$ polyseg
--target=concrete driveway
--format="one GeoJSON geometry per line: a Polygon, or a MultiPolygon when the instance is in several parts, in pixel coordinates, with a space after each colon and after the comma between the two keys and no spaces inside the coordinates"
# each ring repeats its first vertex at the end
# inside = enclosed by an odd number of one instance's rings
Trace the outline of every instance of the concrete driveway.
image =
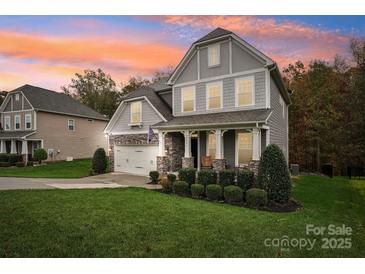
{"type": "Polygon", "coordinates": [[[158,189],[162,187],[159,185],[153,185],[147,184],[148,180],[148,177],[128,174],[124,173],[109,173],[105,174],[77,179],[66,179],[26,178],[0,177],[0,190],[19,189],[50,189],[54,188],[63,189],[106,188],[133,187],[140,187],[150,189],[158,189]]]}

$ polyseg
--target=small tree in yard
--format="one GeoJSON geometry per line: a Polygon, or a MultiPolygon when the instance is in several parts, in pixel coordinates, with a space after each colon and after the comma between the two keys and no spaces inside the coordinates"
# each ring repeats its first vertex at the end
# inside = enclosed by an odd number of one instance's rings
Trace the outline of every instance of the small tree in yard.
{"type": "Polygon", "coordinates": [[[259,187],[267,191],[268,199],[280,203],[285,203],[289,200],[291,192],[291,181],[286,160],[280,148],[277,145],[273,144],[267,147],[263,153],[260,161],[258,173],[258,183],[259,187]]]}
{"type": "Polygon", "coordinates": [[[106,172],[107,166],[107,159],[105,151],[103,148],[98,148],[95,152],[93,156],[92,164],[92,168],[94,172],[98,174],[102,174],[106,172]]]}
{"type": "Polygon", "coordinates": [[[46,150],[42,148],[39,148],[35,150],[33,155],[33,159],[39,162],[40,165],[42,161],[47,159],[48,157],[46,150]]]}

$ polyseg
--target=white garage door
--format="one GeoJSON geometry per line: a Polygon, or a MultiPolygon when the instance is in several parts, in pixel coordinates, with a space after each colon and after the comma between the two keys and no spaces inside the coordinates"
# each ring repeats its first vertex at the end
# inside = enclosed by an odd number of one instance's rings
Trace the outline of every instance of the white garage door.
{"type": "Polygon", "coordinates": [[[156,165],[156,157],[158,154],[158,146],[115,146],[114,150],[115,160],[115,164],[114,162],[116,172],[126,172],[135,174],[148,175],[151,170],[156,170],[157,166],[156,165]]]}

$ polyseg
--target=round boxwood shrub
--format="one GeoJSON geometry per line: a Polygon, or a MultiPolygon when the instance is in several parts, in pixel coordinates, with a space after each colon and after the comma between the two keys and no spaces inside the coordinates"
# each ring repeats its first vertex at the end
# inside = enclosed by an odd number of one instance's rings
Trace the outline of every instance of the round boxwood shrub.
{"type": "Polygon", "coordinates": [[[258,184],[260,188],[264,189],[267,193],[268,199],[280,203],[285,203],[289,200],[291,192],[291,181],[287,164],[285,157],[280,148],[274,144],[270,144],[264,151],[261,157],[258,173],[258,184]]]}
{"type": "Polygon", "coordinates": [[[223,187],[227,186],[232,185],[234,184],[235,174],[236,174],[234,170],[221,170],[223,171],[219,171],[219,184],[223,187]]]}
{"type": "Polygon", "coordinates": [[[183,181],[175,181],[172,186],[173,192],[178,195],[183,196],[189,196],[190,192],[189,188],[189,184],[183,181]]]}
{"type": "Polygon", "coordinates": [[[255,207],[261,207],[266,206],[268,201],[267,192],[261,189],[254,188],[250,188],[246,193],[246,201],[248,206],[255,207]]]}
{"type": "Polygon", "coordinates": [[[160,184],[162,187],[163,192],[167,193],[171,193],[172,191],[172,185],[173,183],[166,178],[163,178],[160,182],[160,184]]]}
{"type": "Polygon", "coordinates": [[[106,172],[107,166],[107,159],[105,151],[103,148],[98,148],[95,152],[93,156],[92,164],[92,168],[95,174],[102,174],[106,172]]]}
{"type": "Polygon", "coordinates": [[[243,201],[243,191],[240,187],[232,185],[230,186],[226,186],[224,189],[224,198],[225,202],[233,204],[239,203],[243,201]]]}
{"type": "Polygon", "coordinates": [[[253,172],[249,170],[240,170],[237,175],[237,185],[245,191],[246,191],[254,186],[254,172],[253,172]]]}
{"type": "Polygon", "coordinates": [[[35,150],[33,154],[33,158],[34,160],[39,162],[40,164],[44,159],[45,161],[48,157],[46,150],[42,148],[39,148],[35,150]]]}
{"type": "Polygon", "coordinates": [[[25,167],[26,166],[25,162],[19,161],[21,162],[17,162],[16,165],[15,163],[16,167],[25,167]]]}
{"type": "Polygon", "coordinates": [[[193,198],[201,198],[204,194],[204,190],[205,188],[203,184],[192,184],[191,187],[191,194],[193,198]]]}
{"type": "Polygon", "coordinates": [[[159,172],[157,171],[150,171],[149,173],[150,179],[152,184],[157,184],[158,182],[159,176],[159,172]]]}
{"type": "Polygon", "coordinates": [[[209,184],[216,184],[217,182],[217,175],[215,171],[211,170],[200,170],[199,172],[198,170],[197,179],[198,183],[201,184],[205,185],[205,186],[209,184]]]}
{"type": "Polygon", "coordinates": [[[0,167],[9,167],[12,165],[8,162],[0,162],[0,167]]]}
{"type": "Polygon", "coordinates": [[[179,175],[179,180],[182,181],[186,182],[190,185],[195,183],[196,171],[196,169],[194,168],[183,168],[178,171],[179,175]]]}
{"type": "Polygon", "coordinates": [[[167,174],[167,179],[171,184],[175,182],[177,178],[175,174],[171,173],[167,174]]]}
{"type": "Polygon", "coordinates": [[[221,199],[222,195],[222,187],[220,185],[216,184],[210,184],[206,186],[206,195],[207,199],[213,201],[217,201],[221,199]]]}

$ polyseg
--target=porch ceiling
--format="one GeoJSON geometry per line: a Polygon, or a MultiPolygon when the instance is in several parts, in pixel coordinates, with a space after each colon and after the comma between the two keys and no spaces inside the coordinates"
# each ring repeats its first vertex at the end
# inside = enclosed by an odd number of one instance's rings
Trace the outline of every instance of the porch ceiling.
{"type": "Polygon", "coordinates": [[[19,139],[24,138],[35,133],[37,131],[1,131],[0,134],[0,139],[19,139]]]}
{"type": "Polygon", "coordinates": [[[167,122],[161,122],[154,125],[153,128],[160,129],[185,128],[208,127],[235,125],[240,125],[260,123],[265,123],[271,113],[271,109],[255,109],[253,110],[237,111],[231,112],[202,114],[198,115],[181,116],[175,117],[171,120],[167,122]]]}

